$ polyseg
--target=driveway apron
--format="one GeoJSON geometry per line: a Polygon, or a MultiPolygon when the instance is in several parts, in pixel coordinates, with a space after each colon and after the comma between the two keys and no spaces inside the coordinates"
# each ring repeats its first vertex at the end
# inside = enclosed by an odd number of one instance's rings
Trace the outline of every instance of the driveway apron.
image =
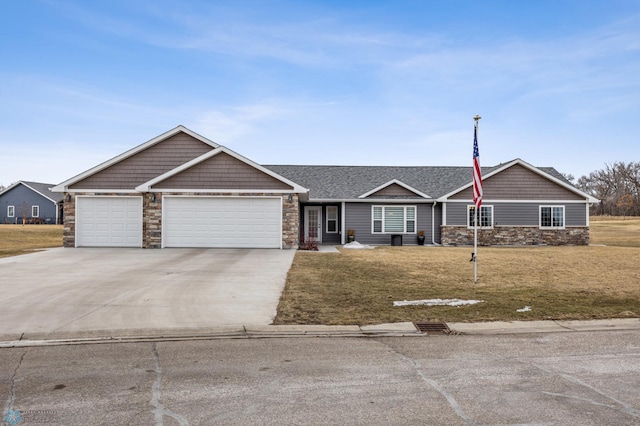
{"type": "Polygon", "coordinates": [[[0,259],[0,289],[3,299],[0,315],[0,334],[57,333],[104,330],[199,328],[250,325],[269,325],[276,314],[277,306],[295,250],[243,249],[173,249],[151,250],[119,248],[57,248],[26,255],[0,259]]]}

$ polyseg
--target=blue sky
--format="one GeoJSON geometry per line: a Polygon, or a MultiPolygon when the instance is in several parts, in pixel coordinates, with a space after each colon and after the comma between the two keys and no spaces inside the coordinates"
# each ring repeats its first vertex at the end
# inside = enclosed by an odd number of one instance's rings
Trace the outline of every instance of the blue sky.
{"type": "Polygon", "coordinates": [[[189,1],[143,0],[45,1],[23,0],[2,3],[0,52],[0,183],[7,185],[17,180],[58,183],[181,124],[261,164],[418,165],[472,165],[473,115],[480,114],[479,142],[481,164],[489,166],[519,158],[538,166],[551,166],[579,177],[615,161],[640,161],[639,122],[640,112],[640,0],[372,1],[189,1]]]}

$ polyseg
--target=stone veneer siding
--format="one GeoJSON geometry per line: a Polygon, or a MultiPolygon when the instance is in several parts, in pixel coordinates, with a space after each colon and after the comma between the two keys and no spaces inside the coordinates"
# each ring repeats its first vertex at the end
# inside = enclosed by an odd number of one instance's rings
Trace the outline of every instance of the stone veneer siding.
{"type": "MultiPolygon", "coordinates": [[[[589,227],[568,227],[564,229],[552,230],[546,230],[535,227],[518,227],[496,226],[492,229],[478,229],[478,245],[485,246],[516,245],[551,245],[555,246],[564,245],[589,245],[590,240],[589,231],[589,227]]],[[[442,245],[448,246],[473,245],[474,241],[474,230],[466,227],[458,226],[447,226],[443,225],[441,228],[441,239],[442,245]]]]}
{"type": "Polygon", "coordinates": [[[63,200],[63,215],[64,219],[63,230],[63,247],[75,247],[75,198],[72,194],[64,193],[63,200]],[[68,194],[70,198],[70,201],[67,201],[68,194]]]}
{"type": "MultiPolygon", "coordinates": [[[[143,198],[143,209],[142,240],[143,248],[161,248],[162,242],[162,193],[144,193],[143,198]],[[155,201],[151,200],[155,194],[155,201]]],[[[263,193],[246,193],[239,196],[281,196],[283,200],[282,225],[282,248],[298,249],[299,222],[299,206],[297,194],[292,194],[292,201],[288,202],[289,194],[263,193]]],[[[75,247],[75,196],[71,196],[71,201],[66,201],[66,193],[65,193],[63,210],[65,219],[63,234],[63,247],[75,247]]],[[[205,193],[168,193],[164,195],[219,196],[232,196],[232,193],[215,194],[205,193]]],[[[140,196],[140,194],[104,193],[83,193],[74,195],[129,196],[140,196]]]]}

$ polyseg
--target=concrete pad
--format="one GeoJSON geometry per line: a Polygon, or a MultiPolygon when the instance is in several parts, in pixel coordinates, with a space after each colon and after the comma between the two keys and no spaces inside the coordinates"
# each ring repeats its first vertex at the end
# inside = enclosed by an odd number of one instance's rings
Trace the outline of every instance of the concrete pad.
{"type": "Polygon", "coordinates": [[[462,323],[446,323],[451,330],[465,334],[505,334],[522,333],[545,332],[564,332],[573,331],[560,325],[553,321],[521,321],[503,322],[498,321],[494,322],[462,323]]]}
{"type": "Polygon", "coordinates": [[[279,298],[295,253],[293,250],[241,249],[171,249],[153,250],[118,248],[57,248],[31,254],[0,259],[2,274],[0,289],[3,295],[3,308],[0,312],[0,334],[35,336],[102,330],[120,330],[200,328],[270,324],[275,316],[279,298]]]}
{"type": "Polygon", "coordinates": [[[360,327],[356,325],[276,325],[274,326],[245,326],[246,332],[250,334],[254,333],[271,334],[284,334],[288,333],[293,334],[316,334],[321,333],[330,334],[345,333],[360,333],[360,327]]]}
{"type": "Polygon", "coordinates": [[[629,318],[625,319],[616,319],[594,320],[583,320],[557,321],[558,324],[575,331],[588,331],[611,330],[621,330],[640,329],[640,318],[629,318]]]}
{"type": "Polygon", "coordinates": [[[412,322],[400,322],[398,323],[392,323],[372,325],[362,326],[360,327],[363,332],[368,333],[383,333],[387,332],[392,333],[420,333],[412,322]]]}

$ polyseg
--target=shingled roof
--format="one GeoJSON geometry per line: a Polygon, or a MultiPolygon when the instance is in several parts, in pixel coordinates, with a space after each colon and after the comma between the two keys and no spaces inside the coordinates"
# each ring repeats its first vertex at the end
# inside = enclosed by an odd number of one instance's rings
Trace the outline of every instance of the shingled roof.
{"type": "MultiPolygon", "coordinates": [[[[395,180],[399,181],[435,199],[453,191],[471,182],[472,178],[472,167],[447,166],[414,166],[410,167],[396,166],[334,166],[312,165],[266,165],[265,167],[282,176],[305,187],[310,189],[309,198],[319,200],[346,200],[357,199],[364,194],[372,190],[395,180]]],[[[539,169],[559,179],[566,181],[559,172],[552,168],[544,167],[539,169]]],[[[487,174],[505,164],[482,168],[483,175],[487,174]]]]}

